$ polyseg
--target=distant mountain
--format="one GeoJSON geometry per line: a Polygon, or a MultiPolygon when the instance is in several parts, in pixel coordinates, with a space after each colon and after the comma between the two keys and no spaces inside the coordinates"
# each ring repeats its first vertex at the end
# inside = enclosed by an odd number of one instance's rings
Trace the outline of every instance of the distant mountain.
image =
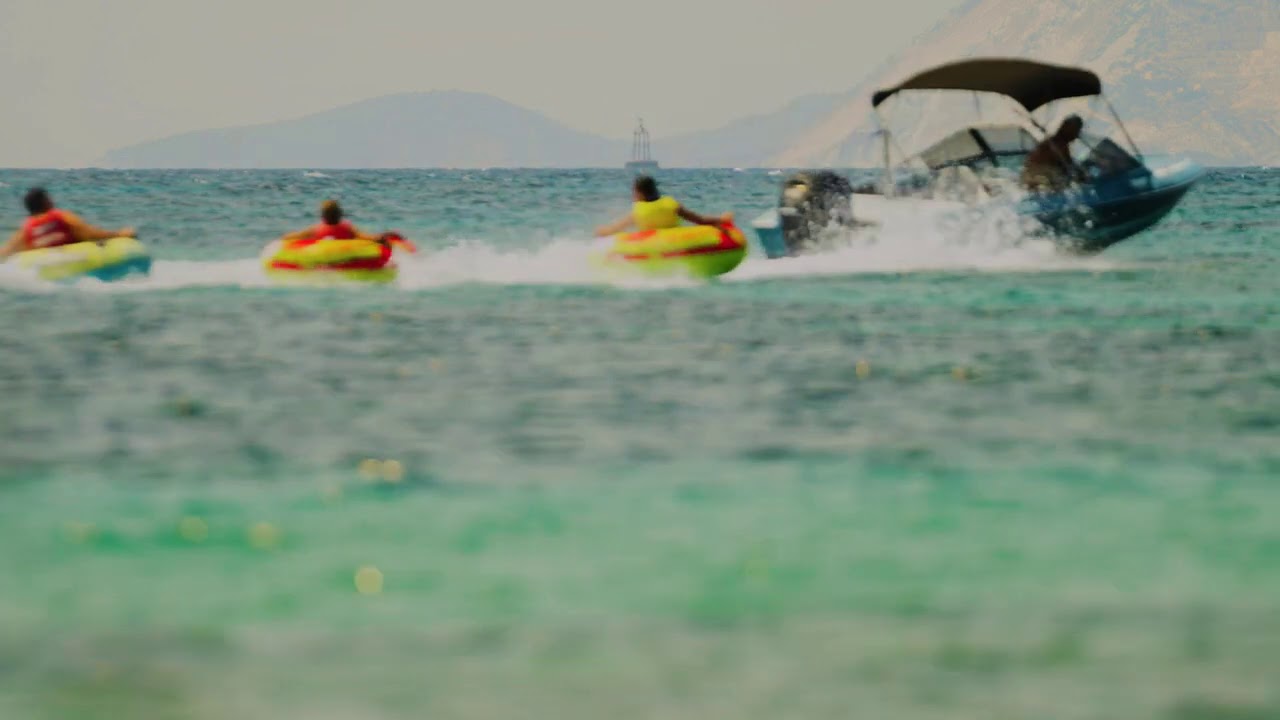
{"type": "Polygon", "coordinates": [[[261,125],[193,132],[112,151],[104,158],[108,166],[126,168],[291,168],[518,167],[615,167],[626,160],[627,144],[571,129],[540,114],[487,95],[452,91],[396,95],[364,101],[298,119],[261,125]]]}
{"type": "MultiPolygon", "coordinates": [[[[870,93],[932,65],[971,56],[1017,56],[1087,67],[1097,72],[1136,140],[1144,149],[1177,151],[1213,164],[1280,165],[1280,2],[1274,0],[970,0],[847,93],[805,96],[772,113],[745,118],[714,130],[653,139],[654,155],[664,167],[738,167],[875,166],[880,160],[870,110],[870,93]]],[[[433,92],[380,97],[298,119],[255,126],[194,132],[113,151],[104,158],[107,166],[172,168],[620,167],[629,155],[629,143],[574,130],[543,115],[486,95],[460,92],[433,92]]],[[[919,137],[932,134],[956,118],[935,106],[912,107],[919,137]]],[[[900,145],[910,148],[912,138],[898,135],[900,145]]]]}
{"type": "MultiPolygon", "coordinates": [[[[123,168],[247,168],[552,167],[620,167],[629,157],[630,141],[609,139],[567,128],[552,119],[488,95],[452,91],[389,96],[361,102],[297,119],[254,126],[198,131],[115,150],[105,156],[105,165],[123,168]]],[[[758,167],[785,148],[788,141],[809,130],[848,98],[841,95],[811,95],[796,100],[775,112],[741,119],[718,129],[654,139],[655,154],[663,167],[758,167]]]]}
{"type": "MultiPolygon", "coordinates": [[[[808,130],[793,136],[785,149],[768,158],[767,165],[858,165],[874,159],[874,144],[860,142],[872,129],[869,97],[875,89],[892,85],[927,67],[967,56],[1018,56],[1090,68],[1102,77],[1105,89],[1140,145],[1186,153],[1217,164],[1280,165],[1280,3],[1275,0],[1069,0],[970,0],[938,27],[925,35],[847,95],[849,99],[808,130]]],[[[935,120],[926,107],[914,111],[925,120],[935,120]]]]}

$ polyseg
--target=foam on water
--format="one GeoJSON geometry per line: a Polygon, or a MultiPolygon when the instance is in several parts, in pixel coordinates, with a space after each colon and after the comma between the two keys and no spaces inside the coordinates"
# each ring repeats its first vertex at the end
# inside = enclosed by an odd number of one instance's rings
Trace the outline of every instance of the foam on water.
{"type": "Polygon", "coordinates": [[[83,278],[65,283],[51,283],[40,279],[25,269],[8,265],[0,266],[0,289],[33,292],[81,291],[90,292],[134,292],[209,287],[267,287],[271,285],[270,279],[262,272],[260,262],[256,258],[226,261],[170,261],[158,260],[153,263],[150,275],[129,277],[116,282],[105,283],[92,278],[83,278]]]}
{"type": "Polygon", "coordinates": [[[434,252],[429,251],[400,259],[401,269],[398,285],[406,289],[424,289],[471,283],[506,285],[578,285],[597,284],[602,281],[601,275],[589,262],[591,244],[568,238],[554,240],[539,247],[512,249],[500,249],[481,240],[464,240],[434,252]]]}
{"type": "Polygon", "coordinates": [[[726,280],[746,280],[854,275],[866,273],[905,272],[1052,272],[1115,269],[1116,263],[1098,256],[1086,257],[1063,253],[1053,240],[1036,232],[1038,228],[1018,216],[1011,208],[994,205],[962,216],[895,215],[875,230],[864,229],[847,233],[826,252],[798,257],[765,261],[755,256],[726,280]]]}
{"type": "Polygon", "coordinates": [[[509,250],[500,249],[482,241],[463,241],[436,252],[400,259],[401,271],[397,285],[406,290],[437,288],[465,284],[518,285],[561,285],[566,286],[605,285],[633,289],[658,289],[688,286],[696,283],[688,277],[652,278],[610,274],[594,265],[591,259],[592,254],[600,251],[601,242],[572,238],[558,238],[540,246],[527,249],[509,250]]]}
{"type": "Polygon", "coordinates": [[[12,263],[0,263],[0,289],[33,292],[50,292],[59,287],[41,280],[31,272],[12,263]]]}
{"type": "MultiPolygon", "coordinates": [[[[754,252],[742,266],[723,279],[730,282],[902,272],[1050,272],[1115,269],[1114,262],[1097,257],[1085,258],[1062,254],[1050,239],[1028,235],[1022,226],[998,210],[969,217],[960,225],[941,226],[938,220],[926,218],[900,219],[873,232],[857,231],[826,252],[801,257],[767,260],[754,252]]],[[[538,245],[516,248],[502,247],[481,239],[463,239],[436,250],[427,249],[417,255],[398,257],[402,272],[393,286],[406,291],[430,290],[468,284],[511,286],[529,285],[602,286],[647,290],[692,286],[698,283],[689,277],[652,278],[605,274],[590,261],[599,242],[579,237],[559,237],[538,245]]],[[[279,285],[263,273],[260,258],[229,260],[156,260],[150,276],[107,285],[88,279],[64,286],[80,290],[129,292],[208,287],[262,288],[279,285]]],[[[0,267],[0,289],[48,291],[49,285],[14,267],[0,267]]]]}

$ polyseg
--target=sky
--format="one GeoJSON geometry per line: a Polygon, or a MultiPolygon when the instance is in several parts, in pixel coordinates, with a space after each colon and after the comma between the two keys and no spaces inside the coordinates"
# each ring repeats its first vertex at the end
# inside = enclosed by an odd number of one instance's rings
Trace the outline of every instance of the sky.
{"type": "Polygon", "coordinates": [[[960,0],[475,0],[59,0],[0,0],[0,163],[0,167],[53,167],[90,165],[110,149],[186,131],[283,120],[390,93],[441,90],[481,91],[538,111],[572,127],[612,137],[627,137],[640,114],[656,137],[717,127],[745,115],[772,111],[803,94],[847,91],[878,65],[961,4],[960,0]]]}

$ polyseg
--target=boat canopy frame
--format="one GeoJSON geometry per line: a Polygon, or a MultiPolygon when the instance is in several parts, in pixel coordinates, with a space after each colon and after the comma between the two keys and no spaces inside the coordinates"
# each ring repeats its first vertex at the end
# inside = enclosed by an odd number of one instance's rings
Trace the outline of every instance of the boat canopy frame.
{"type": "Polygon", "coordinates": [[[951,90],[979,93],[990,93],[1005,96],[1020,106],[1026,119],[1046,136],[1049,131],[1035,119],[1033,113],[1042,107],[1062,100],[1085,97],[1099,97],[1103,102],[1140,163],[1143,155],[1115,108],[1103,92],[1100,78],[1090,70],[1017,58],[973,58],[937,66],[919,73],[896,86],[875,92],[872,97],[872,106],[883,141],[886,176],[886,192],[891,194],[894,184],[891,159],[893,140],[880,112],[880,106],[891,98],[904,91],[951,90]]]}
{"type": "Polygon", "coordinates": [[[992,93],[1007,96],[1022,105],[1029,113],[1058,100],[1102,95],[1102,88],[1100,78],[1091,71],[1021,59],[991,58],[978,58],[942,65],[917,74],[895,87],[876,92],[872,99],[873,108],[877,108],[891,97],[905,90],[955,90],[992,93]]]}

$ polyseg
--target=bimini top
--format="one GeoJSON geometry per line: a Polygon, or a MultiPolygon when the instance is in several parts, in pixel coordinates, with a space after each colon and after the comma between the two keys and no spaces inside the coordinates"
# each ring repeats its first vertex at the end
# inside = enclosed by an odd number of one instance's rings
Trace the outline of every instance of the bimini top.
{"type": "Polygon", "coordinates": [[[955,90],[997,93],[1014,99],[1030,112],[1052,102],[1062,99],[1100,95],[1102,91],[1101,82],[1097,75],[1087,70],[1047,64],[1026,60],[994,58],[966,60],[941,66],[922,72],[896,87],[875,92],[872,103],[876,107],[903,90],[955,90]]]}

